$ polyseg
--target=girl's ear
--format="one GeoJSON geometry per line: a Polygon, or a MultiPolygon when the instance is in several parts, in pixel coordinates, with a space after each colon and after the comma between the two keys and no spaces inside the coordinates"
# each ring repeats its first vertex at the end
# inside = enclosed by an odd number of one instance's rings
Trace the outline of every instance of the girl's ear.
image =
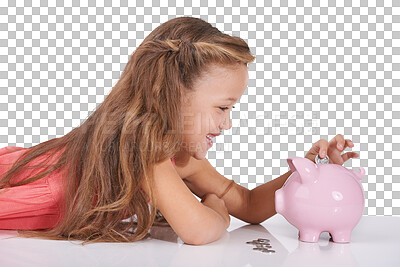
{"type": "Polygon", "coordinates": [[[297,171],[299,173],[302,183],[306,183],[315,181],[318,175],[316,174],[318,170],[317,165],[310,160],[306,158],[298,157],[291,157],[287,159],[287,161],[291,171],[293,172],[297,171]]]}

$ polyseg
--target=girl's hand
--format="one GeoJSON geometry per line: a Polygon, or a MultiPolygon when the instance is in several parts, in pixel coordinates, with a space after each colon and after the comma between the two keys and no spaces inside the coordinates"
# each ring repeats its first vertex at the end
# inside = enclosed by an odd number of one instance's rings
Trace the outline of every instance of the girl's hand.
{"type": "Polygon", "coordinates": [[[225,204],[224,200],[220,199],[217,195],[212,193],[209,193],[202,197],[201,203],[217,212],[224,219],[226,228],[228,228],[230,224],[230,218],[229,213],[225,205],[225,204]]]}
{"type": "Polygon", "coordinates": [[[355,158],[359,156],[356,152],[349,152],[341,154],[346,147],[352,147],[354,146],[353,142],[349,139],[344,139],[343,135],[337,134],[328,144],[328,140],[322,139],[313,144],[312,148],[308,152],[304,157],[309,159],[315,163],[315,158],[317,153],[321,159],[328,155],[329,159],[329,163],[337,164],[342,166],[347,160],[351,158],[355,158]]]}

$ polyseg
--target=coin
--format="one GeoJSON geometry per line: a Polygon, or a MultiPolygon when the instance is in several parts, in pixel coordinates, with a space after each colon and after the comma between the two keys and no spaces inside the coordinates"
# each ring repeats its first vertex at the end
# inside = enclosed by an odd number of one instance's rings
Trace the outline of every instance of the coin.
{"type": "Polygon", "coordinates": [[[328,164],[329,162],[329,158],[326,154],[325,158],[321,159],[318,154],[317,154],[315,158],[315,163],[318,164],[328,164]]]}
{"type": "Polygon", "coordinates": [[[275,250],[272,250],[264,248],[253,248],[253,250],[257,250],[265,253],[275,253],[275,250]]]}

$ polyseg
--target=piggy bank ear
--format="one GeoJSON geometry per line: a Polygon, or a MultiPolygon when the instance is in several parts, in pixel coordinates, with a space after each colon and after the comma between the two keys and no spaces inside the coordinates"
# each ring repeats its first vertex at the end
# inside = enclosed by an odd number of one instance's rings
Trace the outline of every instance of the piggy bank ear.
{"type": "Polygon", "coordinates": [[[317,177],[316,172],[318,171],[317,166],[315,163],[310,160],[306,158],[298,157],[291,157],[287,159],[287,161],[291,171],[293,172],[297,171],[299,173],[302,183],[314,182],[315,181],[317,177]]]}

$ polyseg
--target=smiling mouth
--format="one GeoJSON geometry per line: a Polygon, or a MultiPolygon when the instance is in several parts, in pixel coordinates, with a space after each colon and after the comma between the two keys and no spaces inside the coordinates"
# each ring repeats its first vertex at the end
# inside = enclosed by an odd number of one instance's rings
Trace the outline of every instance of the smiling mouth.
{"type": "Polygon", "coordinates": [[[213,141],[211,137],[207,135],[206,138],[206,139],[208,143],[208,144],[212,146],[214,142],[213,141]]]}

